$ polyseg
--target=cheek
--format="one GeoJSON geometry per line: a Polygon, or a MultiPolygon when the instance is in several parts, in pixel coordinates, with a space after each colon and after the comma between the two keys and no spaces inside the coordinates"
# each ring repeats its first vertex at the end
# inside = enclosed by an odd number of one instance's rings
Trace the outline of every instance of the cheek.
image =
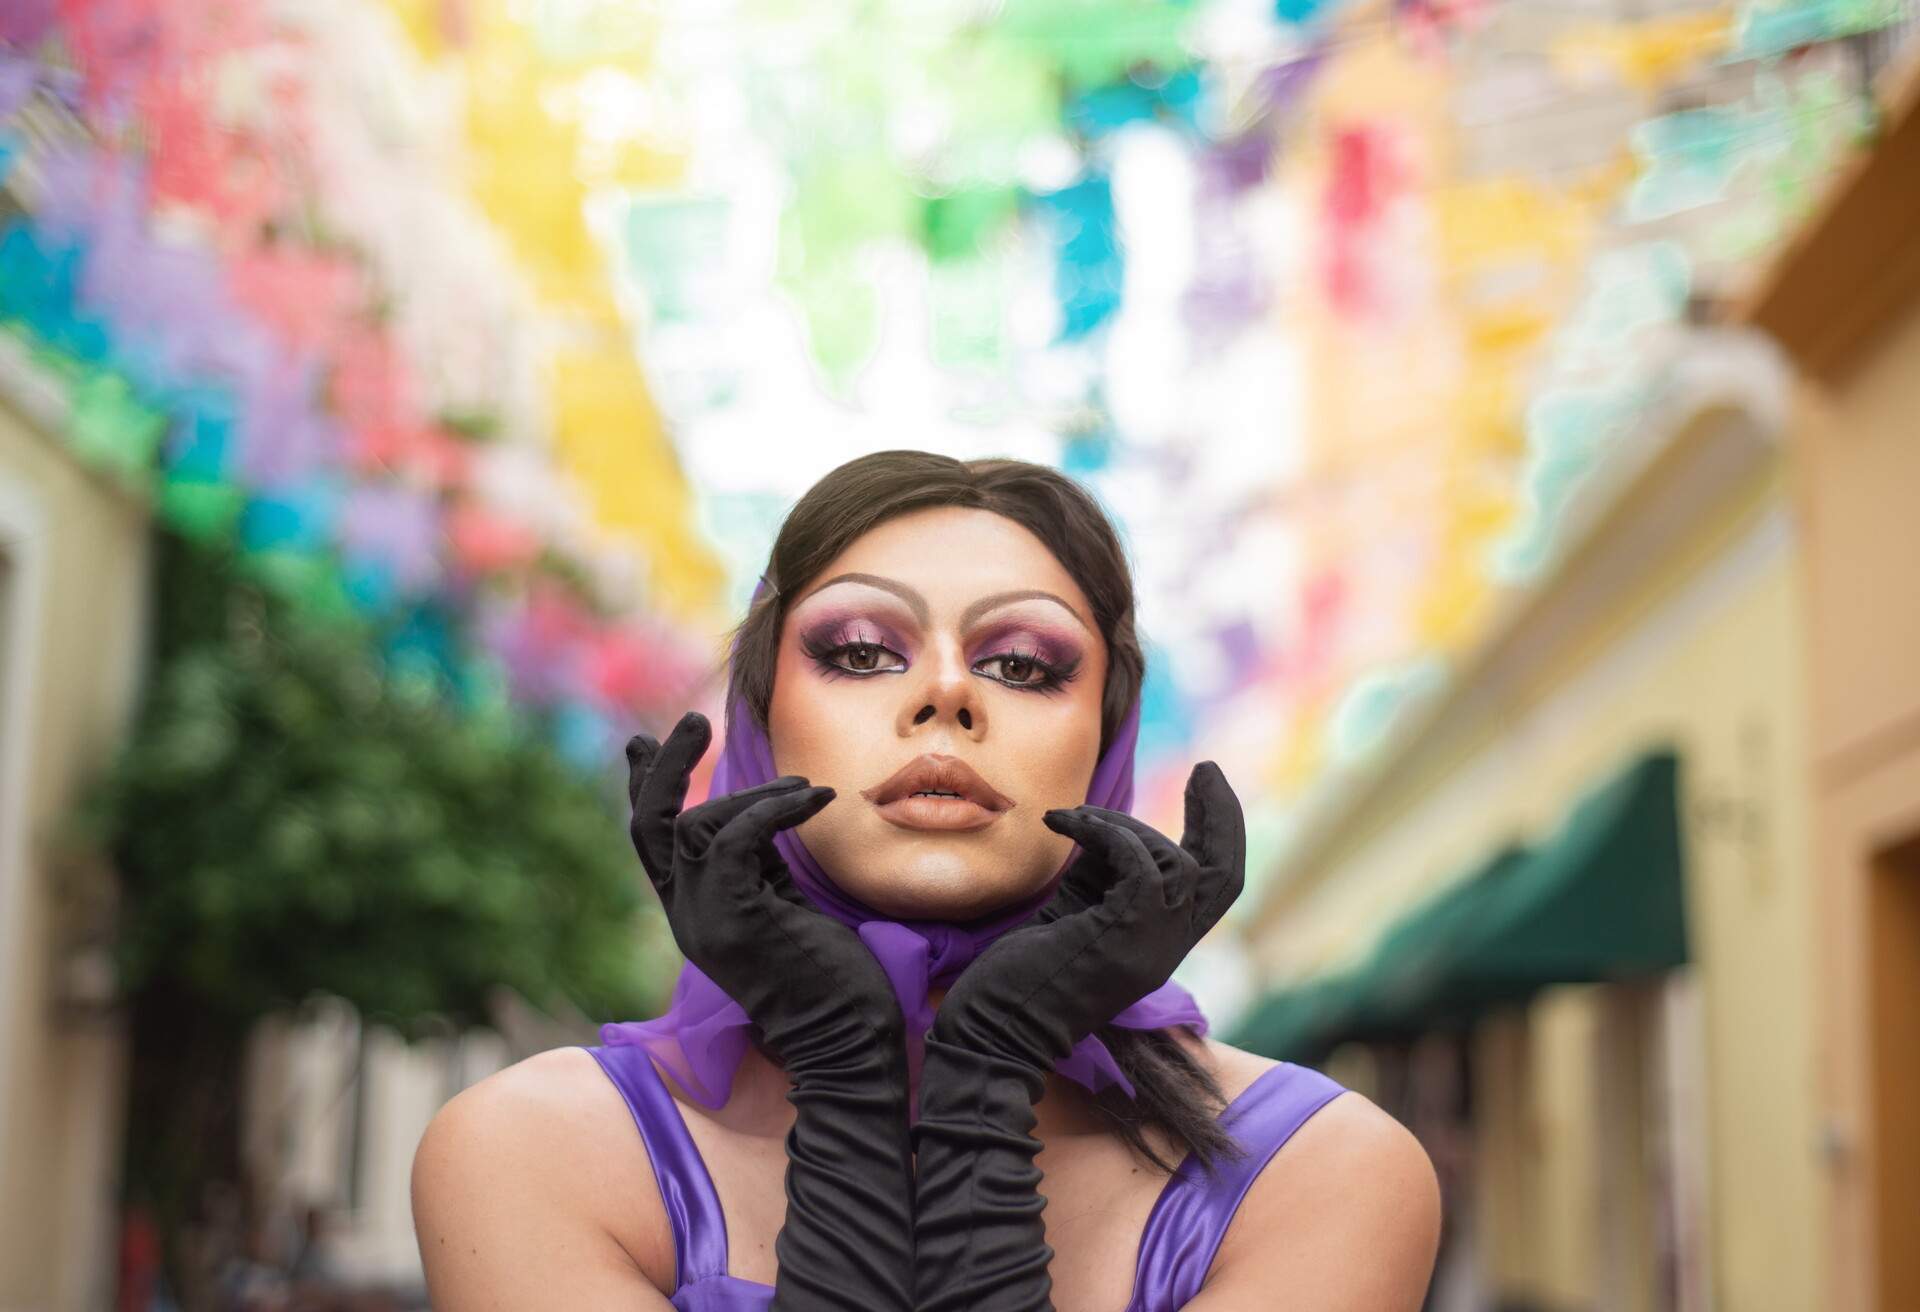
{"type": "Polygon", "coordinates": [[[775,690],[769,706],[769,734],[776,773],[802,775],[814,783],[828,784],[842,791],[861,786],[845,772],[850,760],[858,761],[860,736],[866,731],[863,717],[847,715],[847,707],[824,695],[817,672],[803,666],[804,658],[791,659],[784,651],[776,667],[775,690]]]}
{"type": "MultiPolygon", "coordinates": [[[[1035,823],[1046,808],[1078,806],[1084,802],[1098,758],[1100,726],[1097,711],[1090,716],[1082,710],[1074,713],[1042,716],[1029,725],[1021,725],[998,746],[993,755],[1028,806],[1035,823]]],[[[1012,730],[1005,715],[997,723],[998,728],[1012,730]]]]}

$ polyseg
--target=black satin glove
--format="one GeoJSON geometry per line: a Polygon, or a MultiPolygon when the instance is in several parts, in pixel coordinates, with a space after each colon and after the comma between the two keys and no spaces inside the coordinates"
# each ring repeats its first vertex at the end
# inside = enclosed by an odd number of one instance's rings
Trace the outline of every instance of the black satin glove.
{"type": "Polygon", "coordinates": [[[913,1143],[916,1151],[915,1304],[923,1312],[980,1308],[1050,1309],[1050,1246],[1045,1242],[1032,1106],[1044,1091],[1044,1077],[1081,1039],[1160,986],[1238,896],[1244,882],[1245,832],[1241,806],[1216,764],[1204,761],[1189,775],[1184,834],[1179,845],[1127,813],[1089,805],[1046,813],[1048,827],[1074,838],[1083,849],[1049,903],[1026,924],[1000,938],[964,971],[941,1003],[927,1038],[913,1143]]]}
{"type": "Polygon", "coordinates": [[[835,792],[790,775],[681,810],[693,768],[711,743],[711,727],[703,714],[687,712],[662,744],[642,733],[627,743],[632,842],[661,900],[680,951],[744,1009],[791,1078],[796,1121],[787,1138],[787,1218],[776,1239],[778,1274],[772,1306],[777,1309],[904,1309],[912,1306],[912,1190],[903,1020],[895,994],[879,963],[852,930],[815,910],[795,888],[773,835],[816,814],[835,792]]]}

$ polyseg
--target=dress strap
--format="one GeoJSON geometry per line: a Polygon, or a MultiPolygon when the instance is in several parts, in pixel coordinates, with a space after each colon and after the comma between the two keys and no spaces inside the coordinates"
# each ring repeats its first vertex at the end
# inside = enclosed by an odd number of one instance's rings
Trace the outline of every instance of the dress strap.
{"type": "Polygon", "coordinates": [[[1221,1124],[1243,1148],[1245,1156],[1219,1163],[1216,1175],[1209,1178],[1197,1159],[1184,1160],[1154,1203],[1141,1237],[1133,1296],[1127,1312],[1157,1312],[1180,1307],[1197,1296],[1241,1200],[1265,1166],[1301,1125],[1345,1088],[1313,1069],[1284,1062],[1262,1073],[1222,1113],[1221,1124]]]}
{"type": "Polygon", "coordinates": [[[725,1222],[716,1190],[679,1109],[642,1045],[586,1046],[626,1100],[649,1157],[672,1231],[677,1267],[675,1287],[683,1287],[704,1279],[726,1275],[728,1258],[725,1222]]]}

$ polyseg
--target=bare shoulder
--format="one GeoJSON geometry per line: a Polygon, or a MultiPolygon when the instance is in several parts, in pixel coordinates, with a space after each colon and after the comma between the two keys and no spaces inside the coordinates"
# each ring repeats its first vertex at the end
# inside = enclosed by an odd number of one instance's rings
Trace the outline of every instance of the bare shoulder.
{"type": "MultiPolygon", "coordinates": [[[[1214,1312],[1270,1306],[1274,1289],[1285,1288],[1298,1306],[1335,1310],[1416,1310],[1422,1304],[1436,1256],[1440,1226],[1440,1193],[1432,1165],[1422,1145],[1400,1122],[1358,1092],[1349,1090],[1332,1099],[1311,1116],[1267,1163],[1243,1199],[1217,1255],[1204,1291],[1190,1306],[1214,1312]]],[[[1216,1057],[1225,1071],[1258,1073],[1279,1063],[1229,1049],[1216,1057]]]]}
{"type": "Polygon", "coordinates": [[[566,1304],[641,1309],[663,1308],[675,1273],[670,1234],[649,1164],[623,1099],[585,1048],[565,1047],[538,1053],[485,1078],[450,1099],[431,1120],[413,1157],[412,1200],[416,1232],[434,1308],[538,1308],[566,1304]]]}
{"type": "Polygon", "coordinates": [[[1186,1045],[1195,1058],[1218,1082],[1225,1096],[1230,1100],[1250,1086],[1259,1076],[1280,1063],[1272,1059],[1237,1048],[1216,1039],[1190,1039],[1186,1045]]]}

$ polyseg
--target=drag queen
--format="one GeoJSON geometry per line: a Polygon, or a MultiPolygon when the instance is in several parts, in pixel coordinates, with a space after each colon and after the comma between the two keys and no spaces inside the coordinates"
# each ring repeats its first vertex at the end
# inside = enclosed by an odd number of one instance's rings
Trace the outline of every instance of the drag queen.
{"type": "Polygon", "coordinates": [[[691,711],[661,740],[638,734],[627,747],[632,842],[687,962],[663,1017],[604,1025],[597,1045],[545,1051],[475,1084],[440,1110],[413,1161],[414,1214],[433,1305],[444,1312],[492,1309],[1240,1309],[1417,1310],[1435,1258],[1439,1197],[1426,1154],[1394,1119],[1316,1072],[1222,1045],[1171,972],[1238,896],[1246,874],[1242,807],[1218,766],[1203,760],[1187,779],[1183,833],[1167,837],[1129,814],[1143,670],[1128,563],[1112,524],[1084,489],[1046,466],[893,450],[848,462],[822,479],[789,512],[730,652],[725,732],[707,801],[685,805],[692,772],[712,745],[712,726],[691,711]]]}

